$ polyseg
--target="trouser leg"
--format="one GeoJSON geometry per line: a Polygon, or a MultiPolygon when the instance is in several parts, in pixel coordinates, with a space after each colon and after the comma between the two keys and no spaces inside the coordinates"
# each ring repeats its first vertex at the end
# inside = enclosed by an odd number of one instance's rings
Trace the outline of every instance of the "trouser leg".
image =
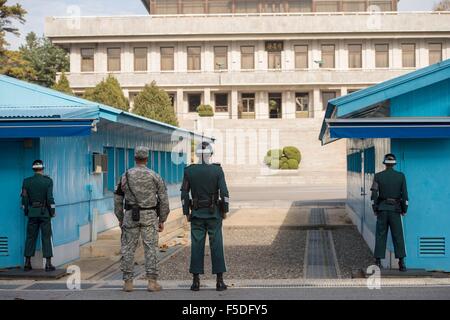
{"type": "Polygon", "coordinates": [[[136,249],[138,245],[140,231],[139,227],[135,227],[131,228],[122,228],[121,245],[121,252],[122,256],[121,261],[121,270],[123,273],[123,280],[132,280],[134,277],[134,257],[136,249]]]}
{"type": "Polygon", "coordinates": [[[156,279],[158,275],[158,266],[157,268],[158,259],[157,255],[158,241],[159,238],[157,229],[158,223],[156,216],[149,224],[142,227],[141,230],[141,235],[143,243],[144,249],[145,261],[145,265],[146,275],[148,279],[156,279]]]}
{"type": "Polygon", "coordinates": [[[378,214],[377,218],[376,229],[376,236],[375,234],[376,241],[375,245],[374,256],[375,258],[384,259],[385,257],[386,249],[386,245],[388,229],[388,212],[382,211],[378,214]]]}
{"type": "Polygon", "coordinates": [[[225,262],[223,242],[222,225],[222,219],[208,219],[208,234],[210,246],[211,253],[212,269],[212,273],[215,274],[226,272],[226,266],[225,262]]]}
{"type": "Polygon", "coordinates": [[[190,273],[195,274],[204,274],[204,256],[205,244],[206,232],[207,232],[204,219],[193,218],[191,221],[191,250],[190,273]]]}
{"type": "Polygon", "coordinates": [[[395,257],[398,259],[406,257],[406,253],[404,239],[403,227],[402,222],[402,218],[400,214],[396,212],[390,212],[389,215],[389,226],[391,231],[394,248],[395,253],[395,257]]]}
{"type": "Polygon", "coordinates": [[[51,218],[41,218],[41,222],[40,226],[41,232],[42,250],[44,259],[45,258],[49,258],[53,257],[52,244],[52,233],[51,218]]]}
{"type": "Polygon", "coordinates": [[[36,243],[39,231],[39,227],[40,223],[38,218],[29,218],[28,221],[27,228],[27,232],[25,246],[24,256],[26,257],[30,257],[35,255],[36,243]]]}

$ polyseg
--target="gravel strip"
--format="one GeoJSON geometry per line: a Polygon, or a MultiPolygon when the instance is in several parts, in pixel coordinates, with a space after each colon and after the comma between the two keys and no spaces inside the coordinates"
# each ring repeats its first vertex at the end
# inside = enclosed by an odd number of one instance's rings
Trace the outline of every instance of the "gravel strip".
{"type": "MultiPolygon", "coordinates": [[[[249,227],[245,229],[226,227],[224,230],[225,252],[228,271],[225,277],[236,279],[294,279],[303,277],[303,261],[305,252],[306,238],[306,232],[295,230],[279,230],[278,228],[264,227],[249,227]]],[[[189,272],[190,247],[186,247],[160,265],[160,280],[182,280],[191,279],[189,272]]],[[[201,277],[204,279],[215,279],[211,274],[211,267],[209,251],[208,245],[205,250],[205,275],[201,277]]]]}
{"type": "Polygon", "coordinates": [[[351,229],[347,228],[341,230],[337,229],[332,231],[334,244],[342,278],[351,278],[352,270],[357,269],[366,268],[374,263],[373,254],[359,233],[356,228],[351,229]]]}

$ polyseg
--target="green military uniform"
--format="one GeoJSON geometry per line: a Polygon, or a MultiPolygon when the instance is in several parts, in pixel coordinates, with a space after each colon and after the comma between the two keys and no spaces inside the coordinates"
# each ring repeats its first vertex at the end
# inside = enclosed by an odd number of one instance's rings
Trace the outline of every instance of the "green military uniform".
{"type": "Polygon", "coordinates": [[[204,255],[206,234],[208,234],[211,252],[212,268],[212,273],[215,274],[226,272],[223,244],[222,223],[223,217],[221,212],[228,212],[228,199],[229,195],[223,171],[220,165],[203,163],[191,165],[185,168],[181,196],[184,215],[190,216],[191,228],[191,254],[190,273],[195,274],[204,274],[204,255]],[[219,209],[219,197],[221,200],[223,210],[219,209]],[[190,199],[189,192],[192,196],[192,202],[190,199]]]}
{"type": "Polygon", "coordinates": [[[35,252],[37,238],[40,230],[41,232],[43,257],[50,258],[53,256],[51,239],[52,235],[51,223],[51,219],[54,215],[55,202],[53,196],[53,182],[51,178],[42,174],[36,173],[34,176],[24,179],[22,189],[22,206],[26,215],[28,216],[28,220],[26,240],[24,256],[29,257],[34,256],[35,252]]]}
{"type": "Polygon", "coordinates": [[[406,179],[403,173],[396,171],[392,168],[387,169],[375,175],[373,185],[371,189],[372,193],[371,197],[373,209],[377,216],[376,233],[376,242],[374,256],[378,259],[385,259],[386,245],[388,230],[390,228],[393,240],[396,259],[401,259],[406,257],[406,253],[404,240],[402,220],[402,214],[406,214],[408,207],[408,197],[406,179]]]}

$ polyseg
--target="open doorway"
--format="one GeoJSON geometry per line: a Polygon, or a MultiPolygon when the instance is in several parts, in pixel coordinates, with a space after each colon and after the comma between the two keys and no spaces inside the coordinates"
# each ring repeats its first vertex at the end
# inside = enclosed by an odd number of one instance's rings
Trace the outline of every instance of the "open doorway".
{"type": "Polygon", "coordinates": [[[280,93],[269,93],[269,118],[273,119],[274,118],[281,118],[282,116],[282,94],[280,93]]]}

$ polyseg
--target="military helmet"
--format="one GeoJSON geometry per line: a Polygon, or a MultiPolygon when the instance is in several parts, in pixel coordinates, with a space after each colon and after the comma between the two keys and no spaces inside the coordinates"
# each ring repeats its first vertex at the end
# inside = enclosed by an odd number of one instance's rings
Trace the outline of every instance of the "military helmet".
{"type": "Polygon", "coordinates": [[[148,159],[149,153],[149,149],[145,147],[141,146],[137,147],[136,146],[135,155],[135,159],[141,160],[145,160],[148,159]]]}
{"type": "Polygon", "coordinates": [[[212,155],[213,153],[213,149],[210,143],[205,141],[198,144],[196,150],[196,154],[207,154],[212,155]]]}
{"type": "Polygon", "coordinates": [[[384,158],[383,164],[388,164],[393,165],[397,164],[396,157],[394,154],[386,154],[384,158]]]}
{"type": "Polygon", "coordinates": [[[43,170],[45,168],[44,164],[42,160],[35,160],[32,165],[32,169],[35,170],[43,170]]]}

